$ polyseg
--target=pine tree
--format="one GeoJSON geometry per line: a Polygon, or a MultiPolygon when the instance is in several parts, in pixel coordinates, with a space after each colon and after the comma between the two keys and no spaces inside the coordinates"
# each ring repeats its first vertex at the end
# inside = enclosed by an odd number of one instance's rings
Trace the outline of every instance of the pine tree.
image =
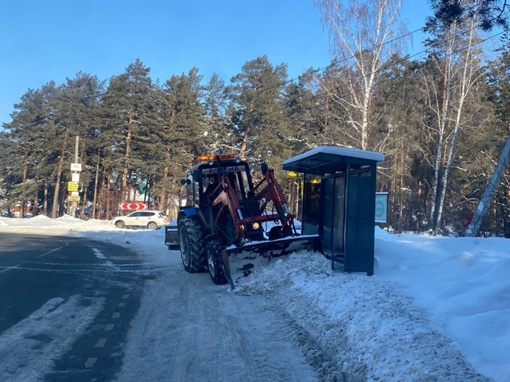
{"type": "Polygon", "coordinates": [[[46,168],[51,155],[47,134],[53,123],[56,97],[59,91],[54,82],[50,82],[38,90],[29,89],[21,98],[20,102],[14,105],[15,111],[11,114],[12,122],[2,125],[8,132],[5,137],[10,147],[9,154],[4,160],[4,178],[8,184],[7,193],[9,203],[19,202],[21,207],[21,218],[26,211],[28,199],[34,199],[34,203],[38,206],[38,191],[42,181],[45,187],[51,175],[51,169],[46,168]]]}
{"type": "Polygon", "coordinates": [[[373,99],[374,110],[371,121],[374,130],[370,140],[370,145],[374,150],[385,154],[384,164],[378,167],[379,173],[377,178],[379,190],[389,191],[389,221],[393,222],[393,228],[401,232],[405,230],[421,231],[421,224],[425,211],[423,190],[421,186],[421,179],[412,177],[413,166],[421,163],[421,149],[418,144],[420,129],[421,105],[418,101],[420,94],[420,84],[417,78],[420,63],[411,61],[408,56],[404,57],[394,55],[386,64],[379,80],[381,85],[376,87],[373,99]]]}
{"type": "Polygon", "coordinates": [[[172,201],[179,200],[180,187],[178,181],[185,173],[197,155],[204,153],[207,147],[206,140],[207,136],[206,131],[205,112],[201,103],[203,89],[201,84],[202,76],[198,74],[198,69],[192,68],[187,75],[173,76],[166,81],[163,89],[164,98],[161,116],[162,126],[158,132],[158,136],[164,155],[162,162],[163,168],[162,172],[161,195],[162,203],[174,213],[176,206],[172,201]]]}
{"type": "Polygon", "coordinates": [[[104,164],[107,168],[108,185],[113,188],[109,194],[108,200],[109,209],[114,209],[116,204],[121,201],[127,201],[131,199],[139,177],[146,177],[149,172],[153,171],[147,158],[148,147],[154,144],[156,137],[154,133],[158,125],[158,113],[155,89],[149,76],[150,68],[145,67],[138,58],[134,63],[130,64],[122,74],[112,77],[102,99],[101,115],[104,125],[99,139],[108,141],[110,145],[103,154],[107,159],[104,164]]]}
{"type": "Polygon", "coordinates": [[[320,145],[322,133],[321,125],[319,121],[322,108],[319,99],[316,95],[316,70],[309,69],[296,80],[286,85],[285,89],[284,98],[285,113],[293,136],[288,138],[289,146],[293,156],[320,145]]]}
{"type": "Polygon", "coordinates": [[[496,27],[501,27],[508,30],[509,24],[508,15],[510,8],[510,3],[506,0],[467,0],[462,1],[456,0],[433,0],[432,3],[435,13],[434,17],[441,20],[445,25],[450,25],[467,17],[473,17],[479,20],[479,27],[483,30],[490,30],[496,27]]]}
{"type": "Polygon", "coordinates": [[[204,87],[204,93],[203,106],[205,111],[206,125],[204,133],[209,152],[214,153],[221,153],[227,151],[232,152],[238,149],[235,145],[233,138],[229,133],[231,125],[229,114],[231,104],[226,91],[225,82],[219,78],[218,74],[213,74],[208,82],[204,87]]]}
{"type": "Polygon", "coordinates": [[[268,60],[267,55],[248,62],[243,66],[242,71],[231,79],[231,85],[227,88],[233,104],[232,133],[237,139],[235,146],[239,148],[239,157],[265,161],[275,169],[280,168],[284,158],[288,157],[292,133],[284,112],[284,107],[282,93],[284,85],[287,81],[287,67],[283,64],[273,67],[268,60]]]}

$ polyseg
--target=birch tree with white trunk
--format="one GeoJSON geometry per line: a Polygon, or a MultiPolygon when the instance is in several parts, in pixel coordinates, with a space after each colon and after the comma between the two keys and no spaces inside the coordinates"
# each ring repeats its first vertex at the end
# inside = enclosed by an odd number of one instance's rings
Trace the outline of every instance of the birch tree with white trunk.
{"type": "Polygon", "coordinates": [[[315,4],[321,12],[324,26],[328,29],[331,41],[331,49],[337,60],[337,64],[342,73],[334,85],[324,83],[323,88],[335,102],[339,104],[345,113],[345,117],[341,119],[342,123],[348,126],[335,126],[339,133],[345,135],[352,145],[364,150],[370,149],[371,100],[378,77],[381,73],[384,65],[391,55],[399,52],[405,41],[405,29],[400,19],[400,10],[403,0],[314,0],[315,4]],[[351,132],[343,131],[348,128],[351,132]]]}
{"type": "Polygon", "coordinates": [[[450,24],[444,25],[442,31],[440,19],[434,27],[437,34],[434,40],[428,41],[434,52],[431,62],[442,77],[442,86],[438,86],[437,76],[429,76],[427,70],[423,70],[424,88],[429,100],[428,104],[435,117],[435,126],[428,126],[435,138],[435,153],[432,165],[434,174],[430,212],[430,226],[435,232],[440,227],[449,184],[449,176],[452,168],[457,139],[460,133],[470,127],[470,119],[477,110],[475,105],[466,110],[466,103],[473,94],[473,89],[483,74],[479,59],[480,50],[479,45],[481,41],[476,32],[478,20],[473,18],[458,20],[450,24]]]}

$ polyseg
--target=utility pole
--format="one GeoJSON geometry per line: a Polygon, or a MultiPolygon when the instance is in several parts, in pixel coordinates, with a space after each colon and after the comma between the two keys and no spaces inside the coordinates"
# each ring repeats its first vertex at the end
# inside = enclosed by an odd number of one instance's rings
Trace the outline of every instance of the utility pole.
{"type": "Polygon", "coordinates": [[[503,149],[500,157],[492,175],[488,185],[481,199],[471,222],[466,230],[466,236],[470,237],[474,237],[476,236],[486,213],[491,203],[493,196],[496,191],[501,179],[510,160],[510,137],[509,137],[503,149]]]}
{"type": "Polygon", "coordinates": [[[70,215],[74,217],[76,215],[76,211],[78,204],[80,200],[79,191],[79,183],[80,173],[82,169],[81,167],[81,163],[79,163],[79,136],[76,136],[75,148],[75,152],[74,163],[71,163],[71,174],[72,178],[71,182],[68,182],[68,202],[70,205],[70,215]]]}

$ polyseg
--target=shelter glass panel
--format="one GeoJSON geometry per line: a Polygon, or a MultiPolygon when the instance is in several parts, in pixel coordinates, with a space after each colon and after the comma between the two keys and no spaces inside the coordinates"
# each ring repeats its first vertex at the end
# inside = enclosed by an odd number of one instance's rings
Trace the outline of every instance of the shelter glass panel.
{"type": "Polygon", "coordinates": [[[318,229],[320,221],[320,202],[321,184],[320,179],[316,176],[305,174],[304,178],[303,195],[303,205],[302,218],[303,222],[302,233],[309,235],[318,234],[318,229]]]}

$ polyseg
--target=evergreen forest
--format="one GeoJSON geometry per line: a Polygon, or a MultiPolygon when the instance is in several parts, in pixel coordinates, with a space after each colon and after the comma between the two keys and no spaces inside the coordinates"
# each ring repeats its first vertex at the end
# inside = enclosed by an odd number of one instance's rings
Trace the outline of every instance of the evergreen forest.
{"type": "MultiPolygon", "coordinates": [[[[119,214],[118,203],[131,201],[142,191],[151,202],[151,209],[165,210],[170,219],[175,218],[183,190],[180,182],[199,154],[233,153],[254,163],[264,161],[276,171],[277,177],[294,205],[297,178],[290,177],[281,167],[284,160],[319,146],[339,146],[381,152],[386,160],[378,165],[377,191],[389,193],[388,225],[397,232],[430,230],[442,234],[462,234],[467,215],[475,211],[510,133],[510,54],[505,34],[500,35],[502,49],[488,50],[480,34],[477,17],[466,17],[449,23],[435,15],[427,25],[426,53],[417,58],[401,51],[393,39],[374,41],[365,36],[362,44],[352,51],[338,42],[331,62],[324,68],[311,68],[296,78],[289,78],[286,63],[271,63],[266,55],[249,60],[230,80],[215,75],[205,79],[196,66],[162,81],[151,78],[151,69],[140,59],[128,64],[124,72],[103,80],[92,73],[78,73],[60,85],[50,80],[42,87],[28,90],[13,107],[12,121],[3,123],[0,133],[0,201],[2,210],[20,203],[22,216],[31,205],[31,212],[55,218],[64,214],[69,206],[67,185],[71,178],[70,167],[77,155],[82,167],[80,175],[80,212],[89,205],[95,219],[110,219],[119,214]]],[[[480,231],[489,235],[510,237],[510,171],[508,167],[495,193],[480,231]]],[[[323,15],[328,16],[327,1],[323,1],[323,15]]],[[[329,25],[340,20],[329,19],[329,25]]],[[[365,31],[373,31],[367,24],[365,31]]]]}

